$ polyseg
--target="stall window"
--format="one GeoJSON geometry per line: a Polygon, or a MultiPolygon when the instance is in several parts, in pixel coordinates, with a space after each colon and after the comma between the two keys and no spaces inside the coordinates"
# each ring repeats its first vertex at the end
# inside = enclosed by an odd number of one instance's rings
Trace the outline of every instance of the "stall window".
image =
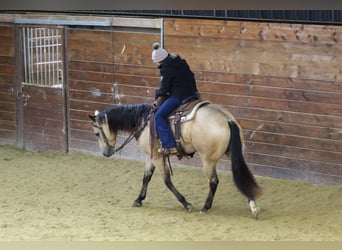
{"type": "Polygon", "coordinates": [[[24,74],[23,78],[25,84],[54,87],[63,87],[63,36],[62,29],[58,28],[34,27],[23,27],[22,30],[23,52],[23,64],[24,74]]]}

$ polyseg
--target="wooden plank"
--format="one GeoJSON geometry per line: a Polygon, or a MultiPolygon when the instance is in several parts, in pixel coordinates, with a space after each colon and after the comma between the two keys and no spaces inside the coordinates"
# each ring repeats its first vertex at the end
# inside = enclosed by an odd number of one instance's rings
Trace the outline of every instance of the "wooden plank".
{"type": "Polygon", "coordinates": [[[277,156],[267,155],[252,153],[248,153],[248,159],[249,161],[259,165],[269,166],[281,168],[286,168],[304,172],[310,169],[309,171],[323,174],[338,175],[342,172],[342,164],[337,165],[333,163],[319,162],[308,160],[303,159],[287,158],[277,156]]]}
{"type": "Polygon", "coordinates": [[[284,88],[290,88],[294,89],[303,90],[320,91],[328,93],[341,93],[342,89],[342,82],[326,81],[314,80],[310,80],[294,78],[271,77],[263,77],[263,79],[260,77],[253,77],[252,84],[255,85],[271,86],[275,87],[284,88]]]}
{"type": "Polygon", "coordinates": [[[16,108],[16,106],[14,102],[8,103],[9,102],[2,103],[4,102],[0,102],[0,110],[8,112],[15,112],[16,108]]]}
{"type": "Polygon", "coordinates": [[[140,96],[131,96],[125,95],[123,96],[122,96],[120,100],[121,100],[121,104],[133,104],[148,103],[152,103],[153,101],[154,100],[148,97],[140,96]]]}
{"type": "Polygon", "coordinates": [[[120,97],[131,96],[142,97],[149,98],[152,100],[154,99],[155,93],[155,88],[144,87],[138,86],[131,86],[123,84],[123,85],[118,85],[119,93],[125,93],[120,95],[122,96],[120,97]]]}
{"type": "Polygon", "coordinates": [[[0,117],[0,128],[3,130],[11,131],[15,131],[16,129],[16,123],[13,121],[2,120],[0,117]]]}
{"type": "Polygon", "coordinates": [[[324,151],[313,149],[306,147],[303,148],[294,146],[283,145],[272,143],[271,144],[264,142],[260,142],[254,141],[246,141],[247,152],[251,152],[263,154],[268,155],[273,155],[281,157],[286,157],[290,158],[307,160],[324,162],[329,163],[341,164],[341,152],[324,151]]]}
{"type": "Polygon", "coordinates": [[[16,131],[14,130],[5,130],[0,128],[0,135],[1,141],[0,139],[0,144],[13,144],[15,143],[16,135],[16,131]]]}
{"type": "Polygon", "coordinates": [[[25,126],[25,134],[30,133],[40,135],[45,137],[46,136],[51,136],[59,138],[63,138],[65,137],[65,133],[63,129],[57,129],[51,126],[52,123],[50,122],[48,126],[34,125],[30,124],[30,125],[25,126]]]}
{"type": "Polygon", "coordinates": [[[99,147],[98,142],[93,141],[79,140],[75,139],[71,139],[69,145],[69,150],[72,152],[84,152],[89,153],[96,154],[100,155],[100,151],[99,147]]]}
{"type": "Polygon", "coordinates": [[[101,93],[106,93],[108,94],[113,92],[112,87],[113,89],[113,83],[104,82],[100,82],[86,81],[82,80],[70,79],[69,82],[69,87],[70,91],[87,91],[87,92],[91,91],[94,95],[98,95],[98,91],[101,95],[101,93]]]}
{"type": "Polygon", "coordinates": [[[79,41],[68,41],[68,47],[69,49],[67,54],[68,58],[68,60],[77,60],[92,61],[107,62],[111,62],[112,60],[112,51],[110,42],[99,42],[79,41]],[[87,48],[86,50],[83,48],[87,48]]]}
{"type": "Polygon", "coordinates": [[[315,149],[323,151],[342,152],[342,142],[337,140],[336,141],[332,140],[323,139],[317,138],[311,138],[302,136],[290,135],[286,135],[268,132],[260,132],[260,131],[254,134],[252,141],[271,144],[290,146],[315,149]]]}
{"type": "Polygon", "coordinates": [[[59,108],[55,108],[57,107],[53,105],[50,106],[55,107],[54,109],[44,109],[44,107],[40,107],[43,105],[41,104],[40,106],[36,104],[35,106],[37,107],[33,108],[25,108],[25,112],[24,118],[26,122],[33,122],[33,123],[41,119],[44,120],[63,120],[63,110],[59,108]]]}
{"type": "Polygon", "coordinates": [[[336,92],[334,93],[328,92],[320,92],[308,90],[283,89],[269,87],[255,86],[251,85],[249,89],[249,95],[257,97],[273,98],[278,100],[283,99],[297,101],[309,102],[325,104],[333,104],[342,105],[342,88],[340,93],[336,92]]]}
{"type": "Polygon", "coordinates": [[[159,88],[160,84],[160,76],[158,77],[135,76],[133,75],[123,75],[115,74],[115,81],[116,83],[121,85],[121,86],[125,85],[126,86],[135,86],[149,88],[159,88]]]}
{"type": "MultiPolygon", "coordinates": [[[[35,23],[49,25],[59,25],[63,24],[67,26],[67,25],[86,26],[100,26],[97,28],[102,28],[102,26],[110,26],[112,22],[112,17],[105,16],[85,15],[70,15],[66,14],[48,13],[33,13],[25,14],[16,13],[13,17],[15,23],[23,24],[30,23],[35,23]]],[[[9,18],[11,17],[6,17],[9,18]]]]}
{"type": "Polygon", "coordinates": [[[15,123],[16,114],[15,111],[10,112],[2,110],[0,110],[0,120],[5,121],[9,121],[15,123]]]}
{"type": "Polygon", "coordinates": [[[311,172],[307,171],[303,172],[285,168],[279,168],[271,166],[265,166],[256,164],[252,164],[253,167],[258,175],[284,179],[284,178],[294,180],[299,180],[303,181],[304,180],[308,182],[319,184],[335,185],[339,185],[342,181],[342,177],[340,176],[336,176],[330,175],[311,172]]]}
{"type": "Polygon", "coordinates": [[[113,82],[113,76],[111,72],[107,73],[99,72],[94,72],[75,70],[70,70],[69,72],[69,76],[71,80],[82,80],[86,81],[103,82],[109,83],[113,82]]]}
{"type": "Polygon", "coordinates": [[[89,118],[87,118],[89,119],[84,121],[78,120],[70,120],[70,127],[73,129],[71,130],[83,131],[87,131],[92,132],[93,130],[92,124],[89,118]]]}
{"type": "Polygon", "coordinates": [[[190,36],[182,37],[169,35],[165,46],[171,50],[174,50],[189,61],[195,70],[202,70],[241,73],[269,75],[289,77],[298,77],[304,79],[309,79],[334,80],[340,76],[339,69],[341,65],[339,58],[342,54],[335,53],[342,48],[338,46],[329,46],[323,47],[319,55],[316,50],[315,54],[304,55],[298,49],[296,44],[283,43],[281,46],[273,41],[269,41],[251,40],[247,41],[243,40],[233,40],[208,37],[200,37],[194,38],[190,36]],[[312,71],[313,66],[317,71],[312,71]],[[181,40],[182,46],[178,46],[181,40]],[[292,52],[292,46],[296,48],[292,52]]]}
{"type": "MultiPolygon", "coordinates": [[[[166,48],[178,51],[187,47],[192,47],[196,49],[203,48],[204,43],[210,47],[207,48],[215,48],[220,51],[234,52],[237,49],[243,52],[243,51],[253,49],[252,51],[260,53],[263,52],[280,53],[284,55],[286,59],[292,58],[288,55],[297,55],[295,54],[304,55],[331,56],[342,56],[342,46],[336,42],[333,45],[325,43],[315,44],[308,43],[308,44],[296,42],[284,41],[260,40],[259,37],[252,37],[248,38],[242,34],[238,34],[234,37],[226,37],[218,32],[212,35],[202,36],[192,36],[183,29],[184,35],[175,34],[166,29],[167,37],[166,48]],[[182,43],[177,45],[177,40],[182,43]]],[[[215,54],[215,51],[208,50],[215,54]]],[[[225,53],[228,56],[232,53],[225,53]]],[[[277,58],[277,60],[282,60],[282,58],[277,58]]],[[[198,53],[200,57],[202,53],[198,53]]]]}
{"type": "Polygon", "coordinates": [[[245,96],[249,95],[251,87],[248,85],[229,83],[205,81],[197,80],[197,86],[200,92],[205,93],[203,92],[214,93],[222,93],[245,96]]]}
{"type": "Polygon", "coordinates": [[[146,18],[137,18],[119,17],[113,17],[112,24],[113,26],[126,27],[133,27],[150,28],[159,29],[161,25],[160,20],[161,19],[154,18],[156,19],[146,18]]]}
{"type": "Polygon", "coordinates": [[[305,124],[303,125],[299,123],[293,124],[286,123],[282,122],[272,122],[260,120],[239,119],[240,124],[245,131],[249,130],[249,135],[245,138],[250,140],[253,136],[255,131],[261,131],[275,133],[292,135],[296,135],[308,137],[317,138],[337,140],[342,139],[342,129],[339,130],[334,128],[326,127],[321,127],[313,126],[305,124]]]}
{"type": "Polygon", "coordinates": [[[86,92],[74,90],[70,90],[69,92],[69,96],[70,100],[86,100],[92,102],[104,102],[108,103],[113,102],[113,97],[112,93],[107,94],[107,93],[102,92],[98,91],[94,92],[86,92]]]}
{"type": "Polygon", "coordinates": [[[298,112],[290,112],[279,110],[270,110],[260,109],[249,107],[245,107],[229,105],[225,107],[232,112],[236,117],[248,119],[253,119],[263,121],[271,121],[288,123],[299,124],[321,127],[326,128],[331,128],[342,129],[342,117],[334,116],[328,116],[313,114],[309,114],[298,112]]]}
{"type": "Polygon", "coordinates": [[[108,31],[84,30],[76,29],[68,29],[67,36],[68,51],[67,56],[67,60],[84,60],[89,61],[108,62],[112,62],[112,34],[108,31]]]}
{"type": "Polygon", "coordinates": [[[96,72],[108,72],[106,73],[114,72],[112,63],[108,63],[87,61],[75,61],[71,60],[68,62],[68,66],[69,70],[91,71],[96,72]]]}
{"type": "MultiPolygon", "coordinates": [[[[53,128],[57,130],[60,129],[62,130],[64,126],[64,123],[62,114],[60,111],[60,114],[56,115],[55,114],[51,115],[45,115],[37,116],[33,113],[29,115],[25,116],[24,120],[27,124],[26,123],[25,130],[27,126],[47,128],[53,128]]],[[[44,112],[47,113],[49,112],[44,112]]]]}
{"type": "Polygon", "coordinates": [[[2,64],[2,66],[0,63],[0,74],[4,74],[13,75],[14,73],[14,65],[6,65],[2,64]]]}
{"type": "Polygon", "coordinates": [[[221,37],[227,39],[244,39],[270,41],[281,42],[281,41],[302,43],[317,44],[325,43],[332,44],[338,43],[341,39],[338,33],[341,32],[341,27],[337,26],[312,25],[296,24],[257,22],[250,22],[214,20],[193,19],[171,18],[165,18],[164,28],[171,35],[197,37],[221,37]]]}
{"type": "Polygon", "coordinates": [[[278,99],[295,100],[309,102],[325,103],[330,104],[335,104],[342,105],[342,88],[337,90],[339,92],[327,92],[306,90],[290,89],[286,88],[282,89],[278,87],[266,86],[260,86],[261,84],[256,85],[251,81],[240,84],[219,82],[203,81],[199,80],[197,83],[198,87],[201,92],[222,93],[242,95],[249,96],[261,97],[278,99]]]}
{"type": "Polygon", "coordinates": [[[273,110],[278,110],[296,112],[301,112],[305,113],[322,115],[335,116],[339,116],[342,111],[342,107],[338,105],[330,104],[315,103],[311,103],[300,101],[287,100],[287,99],[280,100],[268,98],[262,98],[251,96],[241,96],[225,94],[211,93],[202,93],[202,98],[207,99],[215,103],[229,106],[231,105],[254,108],[273,110]]]}
{"type": "Polygon", "coordinates": [[[320,92],[331,93],[342,93],[342,82],[323,81],[317,80],[309,80],[294,78],[282,77],[276,76],[274,77],[270,76],[266,76],[243,74],[238,74],[221,72],[217,72],[197,71],[195,73],[197,81],[204,81],[216,83],[231,83],[249,85],[257,86],[278,88],[300,90],[307,91],[307,90],[320,92]]]}
{"type": "Polygon", "coordinates": [[[0,74],[0,84],[4,84],[13,83],[15,82],[15,76],[12,74],[0,74]]]}
{"type": "Polygon", "coordinates": [[[156,67],[158,66],[150,66],[150,67],[143,65],[127,65],[114,63],[114,69],[115,75],[122,75],[139,76],[158,77],[159,79],[159,69],[156,67]]]}
{"type": "Polygon", "coordinates": [[[152,46],[153,42],[161,40],[160,39],[159,35],[155,34],[136,33],[122,32],[114,32],[114,41],[113,39],[114,47],[114,60],[116,64],[126,64],[148,66],[154,66],[151,57],[152,50],[152,46]]]}
{"type": "Polygon", "coordinates": [[[0,39],[1,43],[0,50],[0,55],[3,56],[7,56],[14,57],[14,26],[4,26],[0,25],[0,39]]]}
{"type": "Polygon", "coordinates": [[[74,129],[70,130],[70,135],[73,141],[74,140],[81,140],[88,141],[97,142],[97,138],[94,134],[92,128],[88,129],[90,130],[84,130],[74,129]]]}
{"type": "Polygon", "coordinates": [[[82,100],[71,100],[73,99],[69,100],[70,106],[70,110],[73,110],[77,112],[84,111],[89,112],[90,114],[94,113],[95,110],[103,110],[109,107],[114,105],[111,101],[110,103],[100,102],[90,102],[82,100]]]}
{"type": "MultiPolygon", "coordinates": [[[[46,111],[50,113],[45,113],[43,114],[50,115],[56,115],[62,112],[64,105],[62,102],[56,103],[58,102],[49,102],[45,103],[28,101],[28,105],[23,108],[27,111],[32,112],[38,115],[42,115],[42,112],[46,111]]],[[[53,98],[49,99],[51,100],[55,99],[53,98]]],[[[56,100],[58,99],[57,97],[56,100]]]]}
{"type": "Polygon", "coordinates": [[[0,102],[11,102],[15,103],[16,99],[16,95],[13,93],[9,93],[7,90],[7,93],[0,92],[0,102]]]}
{"type": "MultiPolygon", "coordinates": [[[[95,110],[96,109],[87,111],[81,110],[75,110],[71,109],[69,115],[69,119],[72,120],[78,120],[83,121],[90,122],[88,115],[94,115],[95,110]]],[[[101,111],[103,110],[98,110],[101,111]]]]}
{"type": "Polygon", "coordinates": [[[67,37],[69,41],[80,41],[78,40],[97,42],[110,42],[112,38],[112,31],[109,29],[102,28],[100,27],[96,27],[96,29],[92,29],[74,28],[68,28],[67,31],[67,37]]]}
{"type": "Polygon", "coordinates": [[[26,133],[25,138],[25,150],[36,151],[55,150],[64,151],[64,142],[62,137],[47,135],[32,133],[26,133]]]}

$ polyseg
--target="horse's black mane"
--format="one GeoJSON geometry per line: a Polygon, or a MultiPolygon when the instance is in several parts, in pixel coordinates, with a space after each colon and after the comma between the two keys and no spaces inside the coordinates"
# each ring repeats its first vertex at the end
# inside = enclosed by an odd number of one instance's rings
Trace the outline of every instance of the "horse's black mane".
{"type": "Polygon", "coordinates": [[[129,105],[119,105],[101,112],[98,116],[102,123],[103,122],[105,114],[107,114],[108,120],[108,124],[111,131],[119,131],[117,130],[131,131],[135,129],[140,122],[144,119],[146,119],[150,112],[151,108],[151,104],[133,104],[129,105]]]}

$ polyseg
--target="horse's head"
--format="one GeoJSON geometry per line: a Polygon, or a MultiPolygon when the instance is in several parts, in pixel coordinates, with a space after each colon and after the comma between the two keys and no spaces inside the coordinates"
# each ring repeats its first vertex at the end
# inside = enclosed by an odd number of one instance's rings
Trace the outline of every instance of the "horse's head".
{"type": "Polygon", "coordinates": [[[98,140],[101,151],[104,156],[109,157],[115,153],[115,145],[116,141],[117,133],[112,131],[109,129],[108,118],[106,113],[103,114],[96,110],[94,117],[93,115],[89,115],[89,117],[92,121],[95,136],[99,139],[98,140]]]}

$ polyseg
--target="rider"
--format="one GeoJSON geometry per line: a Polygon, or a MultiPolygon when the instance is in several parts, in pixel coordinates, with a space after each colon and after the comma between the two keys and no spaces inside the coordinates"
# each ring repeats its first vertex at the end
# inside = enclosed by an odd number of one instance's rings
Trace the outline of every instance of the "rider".
{"type": "Polygon", "coordinates": [[[155,100],[152,107],[156,110],[155,117],[156,130],[162,145],[162,147],[158,149],[158,152],[165,155],[174,154],[178,153],[176,146],[176,143],[171,131],[169,122],[167,117],[177,106],[193,98],[198,98],[199,96],[194,75],[186,61],[176,54],[167,52],[168,51],[161,47],[159,43],[154,43],[153,46],[152,57],[152,61],[157,64],[160,71],[161,79],[160,88],[156,90],[155,100]]]}

